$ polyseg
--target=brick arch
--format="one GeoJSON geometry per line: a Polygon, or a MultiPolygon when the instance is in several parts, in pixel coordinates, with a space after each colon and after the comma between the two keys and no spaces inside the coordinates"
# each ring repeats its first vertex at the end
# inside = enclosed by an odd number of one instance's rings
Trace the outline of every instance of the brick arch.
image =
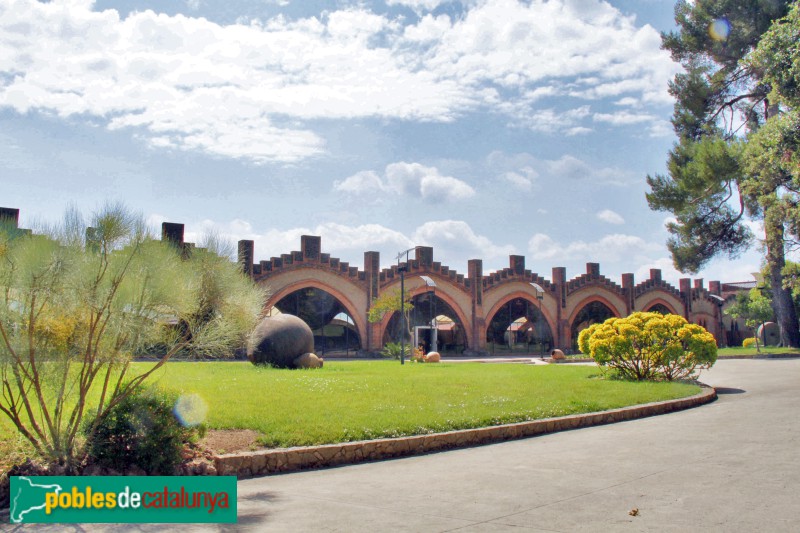
{"type": "Polygon", "coordinates": [[[661,298],[656,297],[652,300],[648,301],[646,307],[645,311],[647,311],[656,305],[662,305],[668,309],[671,313],[682,316],[682,313],[677,311],[673,305],[669,302],[661,298]]]}
{"type": "Polygon", "coordinates": [[[684,303],[681,298],[680,293],[668,287],[663,283],[659,286],[647,286],[641,285],[637,287],[634,300],[633,310],[645,310],[657,303],[663,304],[674,314],[684,316],[684,303]]]}
{"type": "Polygon", "coordinates": [[[594,302],[599,302],[605,305],[618,319],[622,315],[613,303],[601,295],[591,295],[578,303],[573,310],[567,322],[570,334],[574,325],[574,321],[583,309],[588,305],[594,302]]]}
{"type": "Polygon", "coordinates": [[[279,291],[269,297],[263,308],[267,310],[273,307],[285,297],[294,292],[300,290],[307,288],[314,288],[322,290],[332,295],[346,310],[352,320],[353,320],[359,335],[360,343],[363,349],[366,342],[367,329],[362,316],[356,310],[356,308],[352,301],[340,291],[323,282],[312,279],[305,279],[282,287],[279,291]]]}
{"type": "MultiPolygon", "coordinates": [[[[494,317],[504,305],[513,300],[519,298],[525,299],[534,304],[537,309],[539,309],[538,299],[527,292],[518,290],[503,296],[485,315],[485,322],[488,326],[494,317]]],[[[546,307],[542,304],[541,313],[545,319],[549,327],[554,343],[556,340],[557,331],[555,322],[547,311],[546,307]]]]}
{"type": "Polygon", "coordinates": [[[569,347],[571,350],[573,346],[572,331],[575,326],[575,321],[580,313],[586,308],[586,306],[594,302],[599,302],[607,307],[615,317],[620,318],[621,314],[615,305],[611,303],[608,299],[598,294],[594,294],[582,300],[576,305],[567,321],[567,331],[565,332],[567,336],[563,343],[569,343],[569,347]]]}
{"type": "MultiPolygon", "coordinates": [[[[435,295],[448,304],[454,311],[464,330],[465,340],[465,348],[472,348],[469,344],[472,333],[472,323],[466,320],[466,315],[460,305],[449,295],[444,291],[440,289],[435,291],[435,295]]],[[[378,334],[378,339],[383,339],[390,320],[395,313],[386,313],[379,323],[378,334]]],[[[410,289],[406,289],[406,294],[414,297],[431,291],[425,286],[422,286],[410,289]]],[[[383,290],[392,290],[394,286],[386,286],[383,290]]]]}
{"type": "Polygon", "coordinates": [[[603,296],[599,295],[591,295],[578,303],[569,317],[568,322],[571,326],[573,321],[584,307],[593,302],[597,301],[607,306],[617,318],[621,317],[619,310],[615,304],[603,296]]]}

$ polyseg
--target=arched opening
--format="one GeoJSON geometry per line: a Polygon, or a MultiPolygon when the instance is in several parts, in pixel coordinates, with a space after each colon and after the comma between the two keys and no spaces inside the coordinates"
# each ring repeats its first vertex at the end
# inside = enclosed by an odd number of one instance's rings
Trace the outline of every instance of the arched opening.
{"type": "Polygon", "coordinates": [[[553,336],[549,325],[540,310],[538,304],[523,298],[515,298],[502,305],[493,316],[487,325],[486,342],[486,349],[492,353],[519,353],[543,355],[549,353],[553,346],[553,336]]]}
{"type": "Polygon", "coordinates": [[[307,287],[288,294],[275,304],[273,308],[279,312],[296,315],[307,323],[312,330],[315,342],[315,352],[321,356],[352,355],[361,348],[361,341],[355,322],[342,303],[329,293],[321,289],[313,287],[307,287]]]}
{"type": "MultiPolygon", "coordinates": [[[[467,348],[466,331],[458,315],[446,301],[436,295],[432,290],[415,296],[410,300],[413,307],[409,314],[406,340],[412,347],[421,345],[425,353],[434,349],[442,354],[460,354],[467,348]]],[[[400,342],[402,323],[400,313],[395,311],[389,320],[383,334],[383,344],[400,342]]]]}
{"type": "Polygon", "coordinates": [[[663,315],[672,314],[672,311],[665,305],[660,303],[656,303],[647,309],[647,312],[653,312],[663,314],[663,315]]]}
{"type": "Polygon", "coordinates": [[[607,305],[599,301],[592,301],[584,306],[578,313],[573,321],[571,329],[571,344],[573,349],[577,351],[577,341],[579,333],[583,330],[594,324],[603,322],[609,318],[617,316],[607,305]]]}

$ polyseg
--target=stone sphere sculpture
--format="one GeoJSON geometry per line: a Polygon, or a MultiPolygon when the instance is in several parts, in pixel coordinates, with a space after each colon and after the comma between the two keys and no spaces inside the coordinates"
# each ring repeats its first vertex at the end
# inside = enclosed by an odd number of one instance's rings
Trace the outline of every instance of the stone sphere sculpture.
{"type": "Polygon", "coordinates": [[[314,352],[314,338],[311,328],[301,319],[295,315],[282,314],[272,317],[266,317],[258,325],[251,336],[247,351],[248,359],[254,364],[269,364],[276,367],[285,368],[297,368],[295,361],[302,356],[314,352]]]}
{"type": "Polygon", "coordinates": [[[293,365],[294,368],[320,368],[324,365],[324,360],[313,353],[306,353],[294,360],[293,365]]]}
{"type": "Polygon", "coordinates": [[[424,362],[429,363],[436,363],[440,362],[441,358],[441,357],[439,352],[432,351],[430,352],[424,356],[424,362]]]}

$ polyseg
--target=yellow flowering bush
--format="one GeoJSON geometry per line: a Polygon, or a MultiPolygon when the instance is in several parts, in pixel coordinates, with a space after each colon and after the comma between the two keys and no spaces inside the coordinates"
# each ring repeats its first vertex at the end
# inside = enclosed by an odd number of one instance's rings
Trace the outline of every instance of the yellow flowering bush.
{"type": "Polygon", "coordinates": [[[602,323],[592,325],[579,333],[578,344],[582,352],[592,357],[600,366],[610,368],[626,378],[638,380],[670,380],[694,377],[695,370],[699,368],[710,368],[717,359],[717,346],[714,337],[701,326],[689,323],[682,317],[677,315],[643,312],[636,312],[625,318],[611,318],[602,323]]]}
{"type": "Polygon", "coordinates": [[[752,348],[756,346],[756,339],[755,337],[751,337],[749,338],[745,338],[742,343],[742,347],[747,348],[752,348]]]}
{"type": "Polygon", "coordinates": [[[64,313],[50,306],[44,306],[41,311],[39,318],[35,324],[34,332],[43,347],[47,347],[57,350],[68,351],[72,345],[74,345],[81,329],[88,327],[85,317],[78,317],[73,314],[64,313]]]}

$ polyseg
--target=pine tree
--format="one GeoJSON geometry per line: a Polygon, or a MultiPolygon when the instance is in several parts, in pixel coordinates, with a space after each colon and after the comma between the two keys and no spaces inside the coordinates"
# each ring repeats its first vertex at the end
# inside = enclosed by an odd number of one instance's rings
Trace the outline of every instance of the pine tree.
{"type": "Polygon", "coordinates": [[[774,0],[680,0],[676,6],[676,20],[679,30],[662,35],[662,44],[684,68],[669,87],[676,100],[672,123],[679,140],[668,155],[668,175],[647,176],[651,192],[646,196],[651,209],[672,212],[676,220],[668,225],[671,236],[667,242],[677,269],[684,272],[698,272],[711,258],[722,255],[734,258],[751,245],[753,236],[746,224],[746,215],[761,217],[764,221],[766,254],[773,291],[773,306],[780,326],[782,344],[800,347],[797,315],[789,292],[783,286],[782,270],[785,264],[785,214],[780,188],[775,186],[775,177],[754,177],[745,164],[749,134],[754,134],[778,112],[762,67],[747,60],[774,22],[787,14],[793,2],[774,0]]]}

